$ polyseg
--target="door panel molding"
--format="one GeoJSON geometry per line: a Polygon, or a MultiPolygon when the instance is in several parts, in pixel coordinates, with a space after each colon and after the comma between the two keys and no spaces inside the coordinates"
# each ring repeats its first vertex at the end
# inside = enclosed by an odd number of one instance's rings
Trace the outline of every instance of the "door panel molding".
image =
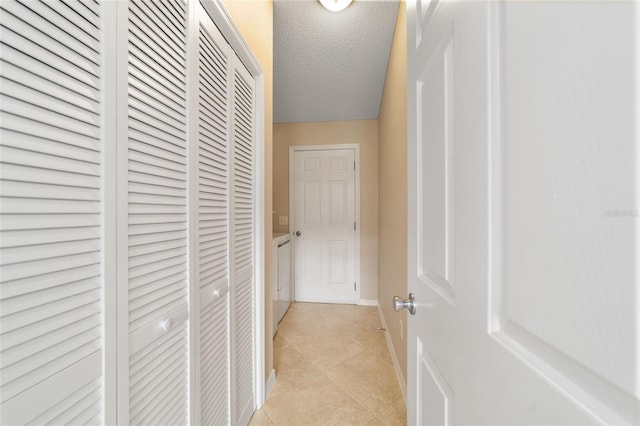
{"type": "Polygon", "coordinates": [[[417,148],[418,176],[417,202],[418,212],[418,241],[417,252],[418,268],[416,272],[419,279],[426,284],[451,305],[455,303],[454,279],[455,259],[455,143],[453,131],[455,121],[454,92],[453,82],[455,73],[453,56],[455,51],[453,23],[444,30],[445,36],[441,38],[418,78],[416,92],[418,113],[423,124],[417,130],[418,144],[417,148]],[[428,216],[438,214],[439,220],[435,224],[428,216]],[[436,171],[441,179],[432,179],[436,171]],[[438,92],[439,84],[445,89],[438,92]]]}
{"type": "MultiPolygon", "coordinates": [[[[638,249],[637,202],[638,187],[637,124],[637,72],[639,5],[629,2],[430,2],[426,0],[407,0],[408,223],[408,288],[417,302],[416,315],[408,317],[408,422],[418,424],[420,386],[421,350],[427,349],[432,363],[454,390],[456,423],[635,424],[640,418],[638,345],[640,341],[637,256],[638,249]],[[455,162],[455,253],[454,305],[422,274],[420,245],[434,245],[446,252],[445,235],[450,232],[441,207],[428,217],[437,233],[424,233],[419,227],[426,201],[446,206],[446,176],[439,162],[422,163],[421,143],[442,144],[447,120],[441,112],[425,119],[423,97],[445,110],[442,93],[447,93],[446,77],[440,77],[430,95],[421,92],[430,84],[425,75],[443,74],[441,57],[453,37],[455,162]],[[433,187],[422,202],[425,181],[433,187]]],[[[441,273],[443,252],[423,252],[441,273]]],[[[431,400],[440,408],[443,399],[435,391],[431,400]]],[[[430,146],[432,156],[442,159],[444,154],[430,146]]]]}
{"type": "Polygon", "coordinates": [[[416,343],[417,345],[417,373],[418,389],[420,393],[416,398],[423,403],[418,405],[418,412],[415,414],[419,425],[441,425],[446,426],[454,423],[453,416],[454,393],[444,376],[440,371],[424,346],[422,341],[418,338],[416,343]],[[434,403],[434,399],[438,402],[434,403]]]}
{"type": "MultiPolygon", "coordinates": [[[[586,259],[592,246],[586,237],[595,232],[600,234],[599,244],[606,244],[608,233],[617,231],[609,227],[606,209],[597,199],[616,184],[606,185],[607,179],[614,180],[599,163],[604,158],[620,155],[601,147],[598,151],[577,147],[568,155],[559,151],[554,158],[548,158],[550,179],[530,180],[532,164],[530,158],[538,158],[535,148],[524,149],[524,144],[534,147],[536,141],[553,143],[552,135],[545,135],[537,129],[526,135],[510,124],[509,114],[516,114],[541,100],[535,96],[527,97],[527,105],[521,105],[513,93],[513,80],[524,78],[517,72],[523,61],[511,58],[518,49],[509,46],[523,22],[511,23],[525,14],[527,22],[539,21],[541,10],[510,11],[508,3],[497,2],[490,5],[489,62],[491,68],[488,107],[491,112],[489,155],[490,224],[491,236],[488,249],[490,266],[488,328],[494,339],[602,423],[623,424],[638,418],[639,410],[632,378],[638,378],[638,363],[634,371],[620,372],[619,367],[629,365],[629,360],[620,359],[612,364],[605,348],[614,347],[632,357],[634,336],[622,319],[633,315],[633,296],[629,295],[626,313],[618,309],[603,317],[602,301],[613,296],[613,290],[603,285],[600,297],[589,300],[582,296],[584,288],[593,295],[599,285],[592,277],[611,278],[611,271],[598,270],[605,264],[584,264],[585,278],[579,283],[570,283],[567,278],[547,271],[562,271],[552,262],[531,262],[536,256],[541,257],[540,248],[546,246],[545,257],[570,240],[574,246],[573,257],[586,259]],[[556,217],[573,217],[570,229],[565,226],[545,236],[541,230],[553,228],[555,221],[543,225],[545,214],[530,206],[544,193],[551,194],[557,207],[547,214],[556,217]],[[576,306],[571,316],[574,325],[559,323],[552,327],[542,327],[532,319],[542,311],[547,315],[557,314],[559,309],[566,313],[557,303],[563,299],[567,307],[576,306]],[[568,173],[580,173],[588,165],[590,173],[579,178],[589,181],[589,189],[563,187],[562,177],[569,183],[568,173]],[[558,164],[563,156],[579,161],[570,169],[558,164]],[[512,271],[509,264],[517,264],[529,271],[526,275],[512,271]],[[577,311],[576,298],[583,308],[590,305],[590,309],[577,311]],[[547,297],[540,296],[540,286],[546,288],[547,297]],[[590,337],[594,333],[599,336],[597,340],[590,337]],[[576,197],[567,201],[567,195],[576,197]],[[528,219],[530,226],[522,224],[528,219]]],[[[573,62],[567,62],[559,75],[574,72],[575,80],[538,82],[534,72],[529,79],[531,87],[538,83],[539,92],[546,86],[557,89],[556,93],[581,87],[582,73],[588,73],[595,55],[608,55],[608,46],[595,44],[587,56],[572,55],[573,62]]],[[[572,10],[573,32],[564,32],[566,37],[579,37],[580,29],[586,34],[592,23],[602,24],[602,16],[584,4],[577,3],[572,10]]],[[[567,128],[575,129],[584,127],[578,116],[565,111],[580,111],[587,102],[566,107],[567,97],[560,97],[545,108],[544,119],[548,119],[554,111],[565,118],[567,128]]],[[[592,128],[580,135],[582,146],[597,146],[602,129],[592,128]]],[[[624,170],[629,164],[622,154],[612,167],[624,170]]],[[[557,46],[545,44],[543,54],[555,58],[557,46]]],[[[542,55],[540,46],[532,44],[527,51],[527,56],[542,55]]],[[[575,263],[574,259],[553,255],[559,264],[575,263]]],[[[611,91],[599,103],[613,105],[611,91]]],[[[603,253],[616,251],[613,244],[608,248],[597,248],[603,253]]],[[[624,22],[624,12],[619,9],[621,27],[624,22]]],[[[545,33],[553,33],[554,26],[549,24],[545,33]]],[[[574,133],[564,137],[570,141],[574,133]]],[[[590,111],[581,111],[586,117],[590,111]]]]}

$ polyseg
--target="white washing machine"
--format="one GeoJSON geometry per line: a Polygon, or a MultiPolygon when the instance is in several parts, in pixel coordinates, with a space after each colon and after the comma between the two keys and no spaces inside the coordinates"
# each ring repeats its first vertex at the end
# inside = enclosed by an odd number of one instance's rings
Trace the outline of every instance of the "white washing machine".
{"type": "Polygon", "coordinates": [[[291,283],[291,242],[289,234],[282,234],[274,237],[273,242],[274,293],[274,334],[277,329],[277,325],[281,320],[287,311],[292,300],[292,296],[293,289],[291,283]]]}

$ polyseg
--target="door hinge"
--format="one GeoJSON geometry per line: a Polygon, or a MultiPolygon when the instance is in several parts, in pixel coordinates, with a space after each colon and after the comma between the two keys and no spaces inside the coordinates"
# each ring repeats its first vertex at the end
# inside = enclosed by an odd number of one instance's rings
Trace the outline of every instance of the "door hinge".
{"type": "Polygon", "coordinates": [[[354,220],[354,231],[356,231],[356,223],[354,220]]]}
{"type": "Polygon", "coordinates": [[[356,291],[356,282],[354,282],[354,291],[356,291]]]}
{"type": "Polygon", "coordinates": [[[354,172],[356,169],[356,164],[355,159],[353,164],[354,166],[354,172]]]}

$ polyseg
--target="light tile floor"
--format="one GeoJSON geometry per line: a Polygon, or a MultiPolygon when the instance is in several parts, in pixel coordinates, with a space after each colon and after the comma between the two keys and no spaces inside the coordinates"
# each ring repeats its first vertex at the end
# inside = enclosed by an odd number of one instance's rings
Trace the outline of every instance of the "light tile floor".
{"type": "Polygon", "coordinates": [[[405,405],[386,343],[384,332],[379,330],[380,324],[377,308],[351,305],[293,303],[280,324],[274,340],[274,364],[277,380],[263,407],[255,413],[251,421],[251,426],[264,425],[406,425],[405,405]]]}

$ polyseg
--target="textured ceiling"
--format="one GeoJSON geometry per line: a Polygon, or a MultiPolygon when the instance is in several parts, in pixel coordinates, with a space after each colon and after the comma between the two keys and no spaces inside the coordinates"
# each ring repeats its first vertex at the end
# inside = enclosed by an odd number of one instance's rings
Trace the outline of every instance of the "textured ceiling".
{"type": "Polygon", "coordinates": [[[279,123],[295,122],[376,119],[378,116],[399,3],[391,0],[379,1],[356,0],[344,11],[335,13],[325,10],[317,0],[274,0],[274,122],[279,123]]]}

